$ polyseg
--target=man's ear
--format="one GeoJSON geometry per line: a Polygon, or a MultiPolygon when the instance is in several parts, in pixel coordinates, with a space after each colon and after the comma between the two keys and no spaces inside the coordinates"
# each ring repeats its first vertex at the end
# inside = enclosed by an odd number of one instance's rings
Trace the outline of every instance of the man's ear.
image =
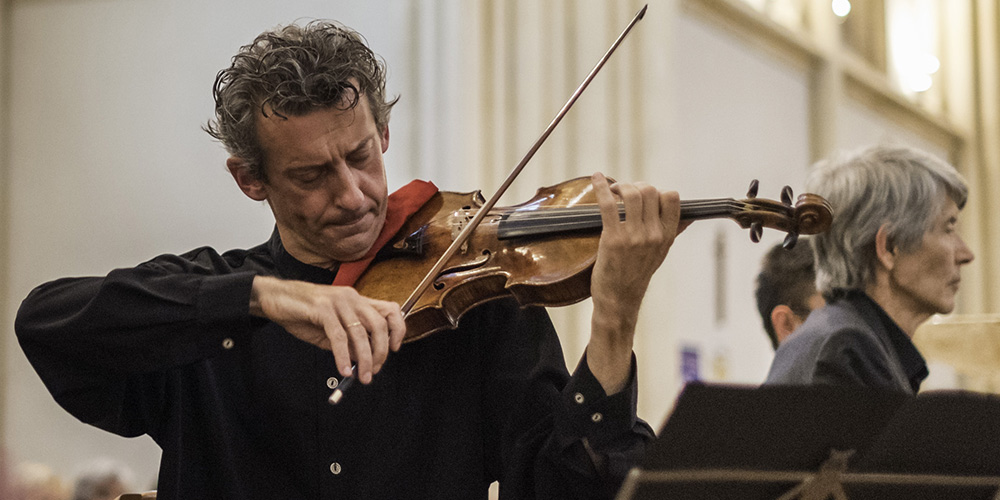
{"type": "Polygon", "coordinates": [[[779,344],[791,335],[801,324],[801,320],[792,310],[788,305],[780,304],[772,309],[770,316],[771,322],[779,344]]]}
{"type": "Polygon", "coordinates": [[[892,270],[894,266],[896,254],[896,247],[889,241],[888,232],[888,223],[881,225],[876,233],[875,244],[875,250],[877,261],[887,270],[892,270]]]}
{"type": "Polygon", "coordinates": [[[389,128],[388,124],[386,124],[383,131],[382,136],[382,151],[383,155],[387,150],[389,145],[389,128]]]}
{"type": "Polygon", "coordinates": [[[250,173],[250,169],[243,159],[234,157],[229,157],[226,163],[229,170],[234,179],[242,191],[250,198],[256,201],[263,201],[267,199],[267,192],[265,184],[250,173]]]}

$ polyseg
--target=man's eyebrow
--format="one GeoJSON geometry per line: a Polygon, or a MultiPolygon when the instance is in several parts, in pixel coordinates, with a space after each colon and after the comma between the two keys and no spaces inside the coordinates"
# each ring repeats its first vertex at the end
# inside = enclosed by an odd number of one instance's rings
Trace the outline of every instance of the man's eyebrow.
{"type": "Polygon", "coordinates": [[[348,152],[348,156],[349,155],[361,152],[369,147],[373,140],[373,136],[368,136],[357,144],[352,150],[348,152]]]}
{"type": "Polygon", "coordinates": [[[311,163],[309,164],[303,164],[290,167],[284,171],[288,174],[295,174],[318,168],[323,168],[325,164],[321,163],[311,163]]]}
{"type": "MultiPolygon", "coordinates": [[[[317,168],[323,168],[326,164],[324,161],[319,163],[304,163],[291,166],[285,170],[286,174],[293,174],[317,168]]],[[[369,136],[369,137],[362,139],[354,148],[349,151],[346,156],[348,156],[362,152],[369,147],[373,141],[373,137],[369,136]]]]}

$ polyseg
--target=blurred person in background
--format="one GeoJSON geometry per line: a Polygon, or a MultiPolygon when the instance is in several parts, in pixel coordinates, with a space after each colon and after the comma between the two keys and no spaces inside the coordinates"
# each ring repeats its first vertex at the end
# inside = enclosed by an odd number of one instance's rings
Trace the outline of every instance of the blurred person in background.
{"type": "Polygon", "coordinates": [[[17,465],[13,471],[12,484],[13,499],[18,500],[70,500],[69,492],[62,480],[50,467],[44,464],[35,462],[24,462],[17,465]]]}
{"type": "Polygon", "coordinates": [[[816,288],[815,275],[814,255],[808,238],[802,237],[794,248],[786,249],[780,244],[773,246],[762,260],[761,270],[756,282],[755,298],[765,331],[774,350],[802,324],[812,311],[825,305],[825,301],[816,288]]]}
{"type": "Polygon", "coordinates": [[[73,492],[72,500],[113,500],[122,494],[134,490],[133,474],[127,466],[116,461],[108,459],[97,459],[84,465],[76,476],[73,492]]]}

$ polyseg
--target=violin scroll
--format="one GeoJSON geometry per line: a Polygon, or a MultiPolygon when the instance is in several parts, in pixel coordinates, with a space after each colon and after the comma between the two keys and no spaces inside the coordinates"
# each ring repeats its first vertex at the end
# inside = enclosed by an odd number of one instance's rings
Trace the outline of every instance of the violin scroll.
{"type": "MultiPolygon", "coordinates": [[[[797,202],[792,206],[793,192],[787,185],[781,191],[780,202],[756,197],[759,183],[753,180],[748,191],[748,198],[740,201],[712,200],[716,205],[721,204],[728,207],[724,213],[711,214],[703,210],[706,201],[696,202],[699,211],[690,215],[693,219],[717,217],[721,216],[731,218],[744,228],[749,230],[751,240],[756,243],[760,241],[764,227],[780,230],[787,233],[783,246],[788,249],[795,246],[799,234],[816,234],[827,230],[832,222],[833,212],[828,202],[820,196],[808,193],[799,196],[797,202]]],[[[682,218],[686,218],[683,209],[682,201],[682,218]]]]}
{"type": "Polygon", "coordinates": [[[813,194],[807,193],[799,196],[795,206],[795,216],[800,233],[805,234],[817,234],[828,230],[833,221],[833,212],[828,202],[820,196],[813,194]]]}

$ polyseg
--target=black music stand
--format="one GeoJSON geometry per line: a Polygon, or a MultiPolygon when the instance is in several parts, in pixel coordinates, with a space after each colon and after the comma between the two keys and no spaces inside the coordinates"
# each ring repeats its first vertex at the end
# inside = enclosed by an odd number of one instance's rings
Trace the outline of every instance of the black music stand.
{"type": "Polygon", "coordinates": [[[963,392],[933,392],[916,397],[861,388],[818,386],[765,386],[758,388],[697,384],[687,385],[656,441],[652,444],[641,466],[631,472],[616,499],[809,500],[908,499],[915,498],[1000,500],[1000,398],[963,392]]]}

